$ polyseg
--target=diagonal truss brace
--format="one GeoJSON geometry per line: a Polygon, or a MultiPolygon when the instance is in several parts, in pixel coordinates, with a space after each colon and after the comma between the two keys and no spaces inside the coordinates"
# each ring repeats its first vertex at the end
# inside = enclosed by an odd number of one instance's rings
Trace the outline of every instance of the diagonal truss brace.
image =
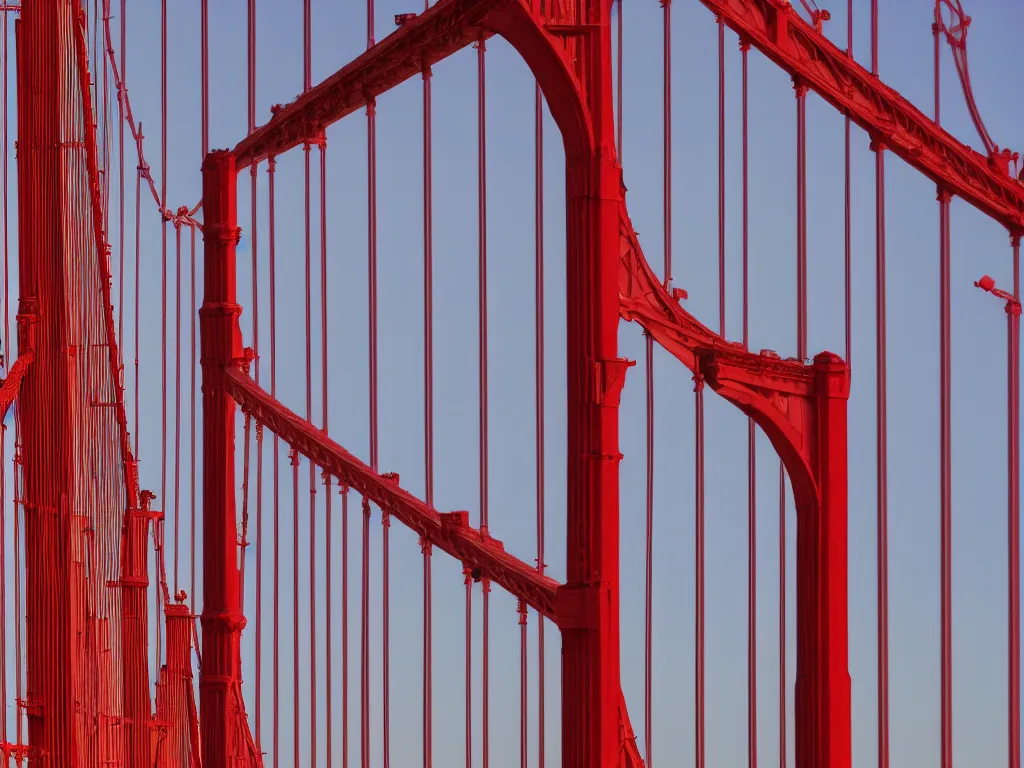
{"type": "Polygon", "coordinates": [[[364,496],[417,533],[426,541],[466,564],[471,570],[501,586],[549,619],[556,620],[557,592],[561,584],[505,551],[502,542],[470,526],[467,511],[439,513],[399,486],[391,477],[379,474],[329,438],[325,433],[291,411],[258,386],[241,367],[227,367],[223,373],[223,386],[240,408],[288,443],[302,455],[338,478],[340,482],[364,496]]]}
{"type": "Polygon", "coordinates": [[[660,344],[726,399],[755,420],[769,437],[790,473],[797,514],[797,680],[795,703],[796,764],[818,768],[849,768],[851,761],[851,704],[848,662],[847,569],[847,402],[849,395],[849,368],[837,355],[822,353],[809,365],[800,360],[783,360],[770,350],[755,354],[716,335],[684,310],[656,277],[645,259],[623,202],[620,208],[620,316],[637,322],[660,344]]]}
{"type": "Polygon", "coordinates": [[[742,344],[723,339],[687,312],[659,281],[646,260],[624,203],[620,215],[620,315],[625,320],[638,322],[653,339],[694,373],[703,376],[711,387],[750,415],[762,426],[792,471],[796,461],[813,485],[812,454],[814,436],[812,411],[816,390],[816,367],[792,358],[783,360],[771,350],[764,350],[759,354],[750,353],[742,344]]]}
{"type": "MultiPolygon", "coordinates": [[[[288,409],[257,385],[241,367],[228,367],[223,374],[223,386],[239,407],[326,471],[388,512],[433,545],[449,554],[524,601],[547,618],[559,623],[557,594],[561,584],[504,551],[501,542],[469,526],[467,512],[438,513],[423,502],[400,488],[391,476],[378,474],[329,438],[320,430],[288,409]]],[[[644,763],[640,755],[623,696],[619,706],[622,746],[620,768],[643,768],[644,763]]]]}
{"type": "Polygon", "coordinates": [[[875,148],[884,146],[939,185],[965,200],[1015,233],[1024,230],[1024,185],[1008,175],[1006,166],[998,157],[988,158],[960,142],[876,76],[872,74],[800,17],[788,0],[700,0],[738,34],[793,77],[810,88],[870,134],[875,148]]]}
{"type": "Polygon", "coordinates": [[[272,119],[241,141],[233,150],[239,170],[318,137],[327,126],[362,108],[373,104],[375,98],[481,38],[490,36],[491,32],[481,28],[487,16],[500,4],[500,0],[442,0],[420,15],[401,24],[398,29],[337,72],[287,105],[275,110],[272,119]]]}

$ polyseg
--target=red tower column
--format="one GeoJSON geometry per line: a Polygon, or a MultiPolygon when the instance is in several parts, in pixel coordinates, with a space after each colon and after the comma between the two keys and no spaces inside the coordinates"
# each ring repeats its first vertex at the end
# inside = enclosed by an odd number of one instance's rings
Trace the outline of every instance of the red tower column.
{"type": "Polygon", "coordinates": [[[81,520],[74,517],[77,444],[76,385],[71,330],[74,301],[65,282],[66,238],[74,225],[63,205],[67,197],[64,153],[74,138],[68,101],[76,95],[63,70],[74,57],[71,6],[64,1],[40,0],[25,5],[16,27],[18,43],[18,139],[19,291],[23,303],[35,303],[38,313],[35,360],[26,373],[20,395],[26,571],[26,699],[20,703],[28,717],[30,765],[77,766],[75,670],[83,669],[79,638],[86,628],[76,581],[81,578],[75,541],[81,534],[81,520]]]}
{"type": "Polygon", "coordinates": [[[149,584],[147,565],[147,541],[150,517],[149,504],[154,495],[142,490],[139,508],[132,508],[129,502],[122,541],[121,577],[119,585],[121,592],[121,642],[124,708],[125,721],[124,728],[125,753],[129,766],[144,765],[150,753],[152,711],[148,670],[149,657],[148,610],[147,592],[149,584]]]}
{"type": "Polygon", "coordinates": [[[578,71],[593,122],[595,152],[593,156],[567,156],[567,318],[568,384],[567,583],[559,595],[563,648],[563,765],[567,768],[606,768],[617,766],[620,754],[619,543],[619,467],[618,414],[619,398],[628,363],[617,357],[618,324],[619,210],[622,200],[621,171],[615,160],[611,75],[610,3],[606,0],[586,0],[580,3],[578,71]]]}
{"type": "Polygon", "coordinates": [[[200,674],[200,705],[203,766],[228,766],[238,752],[234,743],[238,732],[233,690],[241,681],[239,641],[244,620],[241,610],[240,578],[237,555],[234,451],[236,406],[221,384],[223,369],[241,360],[242,350],[238,318],[242,310],[236,301],[235,248],[241,232],[236,223],[236,169],[234,156],[225,150],[209,153],[203,163],[204,237],[205,244],[204,301],[200,310],[203,411],[203,611],[201,617],[203,632],[203,662],[200,674]]]}
{"type": "Polygon", "coordinates": [[[851,768],[851,686],[848,668],[847,435],[848,368],[838,356],[824,352],[815,357],[816,395],[816,432],[811,437],[812,472],[817,483],[817,492],[801,481],[794,482],[797,511],[797,674],[795,696],[795,761],[799,768],[851,768]]]}

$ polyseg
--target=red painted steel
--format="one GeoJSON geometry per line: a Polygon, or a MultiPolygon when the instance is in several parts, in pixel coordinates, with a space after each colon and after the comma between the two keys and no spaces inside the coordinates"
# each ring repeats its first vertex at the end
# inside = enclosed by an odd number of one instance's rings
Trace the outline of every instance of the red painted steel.
{"type": "Polygon", "coordinates": [[[810,366],[797,359],[781,360],[774,352],[750,353],[740,344],[725,341],[690,316],[659,283],[644,258],[624,205],[620,218],[621,246],[619,286],[622,318],[640,323],[656,340],[722,396],[748,414],[761,426],[782,458],[791,478],[797,509],[797,627],[796,748],[798,766],[810,765],[837,768],[851,765],[850,681],[847,664],[846,403],[849,396],[849,370],[838,356],[822,352],[810,366]]]}
{"type": "Polygon", "coordinates": [[[202,745],[202,758],[204,765],[230,765],[229,760],[243,752],[242,733],[249,730],[238,707],[241,679],[239,644],[243,622],[237,560],[234,444],[236,406],[224,387],[216,385],[242,357],[241,333],[237,322],[242,309],[237,302],[235,284],[235,247],[241,232],[236,223],[235,158],[228,152],[210,154],[203,163],[205,264],[204,275],[205,294],[200,316],[203,379],[203,547],[204,587],[202,620],[203,660],[199,678],[202,745]]]}
{"type": "Polygon", "coordinates": [[[1008,175],[1006,165],[996,157],[988,158],[959,142],[881,80],[863,68],[800,17],[788,0],[700,0],[704,5],[724,19],[726,24],[791,75],[796,77],[913,167],[1012,230],[1024,229],[1024,184],[1008,175]]]}
{"type": "MultiPolygon", "coordinates": [[[[103,0],[105,47],[91,57],[103,66],[103,89],[89,77],[88,18],[79,0],[45,0],[26,5],[18,24],[20,300],[17,359],[0,388],[0,416],[18,399],[20,503],[25,511],[27,689],[18,703],[29,723],[28,744],[1,744],[31,765],[262,765],[263,429],[271,429],[273,440],[273,763],[280,761],[279,441],[287,443],[292,469],[292,762],[316,765],[321,739],[332,765],[331,483],[342,495],[342,765],[348,765],[348,491],[362,496],[360,761],[371,765],[371,716],[380,705],[384,766],[390,765],[392,725],[390,525],[393,519],[418,535],[423,571],[422,684],[424,766],[433,764],[433,549],[454,557],[463,566],[466,599],[466,764],[491,758],[491,585],[515,596],[519,645],[519,756],[528,765],[528,608],[538,612],[538,764],[544,765],[544,618],[562,632],[562,764],[568,768],[644,766],[620,682],[619,403],[628,368],[634,364],[618,355],[620,320],[634,321],[644,329],[648,373],[643,738],[647,766],[651,764],[654,537],[654,342],[694,373],[696,424],[695,707],[696,765],[705,763],[705,385],[748,416],[747,741],[749,766],[757,765],[755,424],[762,427],[788,471],[796,507],[796,768],[850,768],[852,739],[847,598],[847,402],[850,390],[849,364],[830,352],[808,361],[806,91],[814,90],[846,115],[845,354],[850,355],[850,121],[872,136],[877,177],[879,764],[888,764],[888,632],[884,149],[890,149],[940,186],[942,581],[941,750],[944,765],[952,765],[949,197],[957,195],[1011,230],[1015,268],[1013,293],[999,291],[990,277],[977,284],[1008,302],[1009,755],[1011,768],[1020,768],[1019,439],[1019,233],[1024,229],[1024,185],[1007,174],[1014,157],[991,141],[974,102],[966,63],[967,18],[956,0],[937,0],[935,29],[937,94],[940,33],[952,47],[971,116],[989,157],[965,147],[820,34],[830,15],[805,0],[810,25],[784,0],[702,0],[718,16],[718,334],[679,304],[686,292],[672,285],[671,0],[664,0],[664,272],[660,279],[646,260],[627,210],[622,166],[622,2],[618,2],[618,61],[613,56],[610,0],[579,0],[574,5],[509,0],[442,0],[421,13],[396,16],[397,31],[375,44],[373,0],[368,0],[368,50],[319,85],[312,84],[312,3],[303,3],[303,94],[256,127],[256,3],[248,3],[248,135],[234,149],[209,153],[210,37],[207,2],[201,4],[202,224],[194,217],[201,205],[168,210],[168,4],[161,3],[161,179],[154,181],[143,156],[124,81],[125,30],[118,62],[103,0]],[[537,77],[535,120],[537,560],[533,565],[507,553],[489,523],[485,40],[504,36],[537,77]],[[470,513],[434,509],[431,66],[470,45],[478,47],[479,528],[469,526],[470,513]],[[376,97],[418,74],[423,78],[424,462],[426,492],[422,501],[379,470],[376,97]],[[116,334],[107,238],[108,66],[139,157],[136,210],[144,177],[162,215],[163,345],[161,503],[167,505],[167,223],[176,226],[174,549],[172,602],[166,572],[163,517],[140,487],[124,407],[123,364],[117,343],[124,316],[124,162],[121,163],[119,289],[116,334]],[[747,50],[755,46],[792,76],[797,98],[797,357],[748,350],[747,50]],[[363,463],[328,435],[327,127],[366,108],[367,129],[370,461],[363,463]],[[543,103],[545,97],[563,138],[566,159],[567,570],[564,584],[545,575],[543,103]],[[178,590],[182,227],[189,227],[195,315],[195,229],[202,228],[205,294],[198,315],[202,350],[202,654],[187,596],[178,590]],[[275,157],[300,145],[304,151],[305,417],[277,400],[275,157]],[[259,384],[259,321],[254,319],[252,349],[244,348],[236,282],[238,172],[249,168],[254,229],[259,163],[269,171],[270,391],[259,384]],[[726,340],[725,26],[740,34],[743,68],[743,343],[726,340]],[[256,426],[256,738],[251,735],[241,685],[252,426],[256,426]],[[314,426],[312,148],[319,148],[322,426],[314,426]],[[370,524],[374,506],[382,512],[381,647],[371,646],[370,524]],[[326,487],[326,625],[317,623],[318,468],[326,487]],[[155,697],[150,693],[147,543],[151,522],[156,569],[155,697]],[[472,606],[475,582],[482,586],[481,700],[475,701],[472,606]],[[318,730],[318,627],[326,636],[326,729],[318,730]],[[236,416],[245,414],[240,531],[236,498],[236,416]],[[308,461],[308,542],[300,539],[299,486],[301,461],[308,461]],[[380,700],[371,696],[370,661],[381,660],[380,700]],[[309,606],[302,606],[301,557],[309,556],[309,606]],[[308,650],[310,680],[304,681],[298,647],[308,650]],[[86,464],[100,477],[97,491],[83,479],[86,464]],[[482,742],[474,749],[474,715],[481,721],[482,742]],[[299,612],[309,607],[308,643],[299,612]]],[[[780,762],[786,755],[785,472],[781,483],[780,762]]],[[[257,240],[253,237],[252,316],[259,317],[257,240]]],[[[872,3],[872,70],[877,73],[877,3],[872,3]]]]}
{"type": "Polygon", "coordinates": [[[92,108],[84,11],[76,5],[53,0],[28,6],[16,26],[18,42],[19,138],[24,149],[19,159],[20,286],[19,343],[23,355],[34,354],[33,365],[24,372],[18,407],[25,426],[22,445],[23,487],[20,502],[26,511],[27,692],[18,705],[29,719],[29,759],[71,764],[108,760],[119,754],[138,763],[148,753],[150,712],[145,607],[145,558],[139,551],[138,519],[143,513],[136,468],[127,432],[111,291],[95,124],[92,108]],[[88,457],[98,482],[90,484],[81,470],[88,457]],[[64,163],[54,162],[51,145],[68,148],[64,163]],[[120,601],[108,596],[108,582],[121,589],[120,601]],[[97,686],[102,696],[87,694],[97,686]]]}
{"type": "Polygon", "coordinates": [[[482,578],[486,576],[512,593],[523,597],[531,607],[552,618],[556,616],[558,582],[538,573],[535,568],[506,553],[500,541],[469,525],[467,512],[459,511],[441,514],[399,487],[397,477],[392,473],[379,474],[330,439],[320,430],[291,412],[253,382],[246,372],[235,367],[227,367],[222,372],[220,385],[242,408],[316,464],[340,481],[342,485],[363,495],[419,534],[420,538],[465,563],[482,578]]]}

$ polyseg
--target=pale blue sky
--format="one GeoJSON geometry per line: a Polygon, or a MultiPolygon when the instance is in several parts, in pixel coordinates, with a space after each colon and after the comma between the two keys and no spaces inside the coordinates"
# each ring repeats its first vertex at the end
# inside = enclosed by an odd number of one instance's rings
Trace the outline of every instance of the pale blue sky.
{"type": "MultiPolygon", "coordinates": [[[[938,219],[934,185],[893,157],[887,161],[889,376],[890,643],[892,764],[912,768],[938,762],[938,219]]],[[[984,272],[1011,286],[1010,252],[1005,231],[958,200],[952,206],[954,602],[954,751],[958,765],[995,766],[1006,762],[1005,317],[1000,303],[971,285],[984,272]]],[[[510,46],[495,39],[487,52],[491,518],[492,532],[525,561],[535,557],[533,385],[533,80],[510,46]]],[[[477,517],[476,52],[467,49],[434,69],[435,489],[438,509],[468,509],[477,517]]],[[[422,495],[422,258],[421,85],[413,80],[378,100],[380,469],[400,471],[403,486],[422,495]]],[[[660,350],[656,356],[654,763],[687,766],[693,762],[693,398],[689,372],[660,350]]],[[[875,765],[875,488],[874,169],[865,134],[853,130],[853,392],[850,405],[850,669],[853,680],[855,766],[875,765]]],[[[746,760],[746,421],[713,394],[707,398],[707,765],[740,766],[746,760]]],[[[688,309],[710,325],[717,325],[717,36],[712,15],[696,1],[673,4],[673,246],[676,284],[689,290],[688,309]]],[[[795,353],[795,106],[788,76],[753,51],[750,57],[750,347],[795,353]]],[[[366,120],[357,113],[328,131],[328,247],[331,436],[367,458],[366,120]]],[[[649,259],[659,273],[662,259],[662,11],[656,1],[632,2],[625,9],[624,167],[631,215],[649,259]]],[[[813,95],[808,100],[809,350],[843,351],[843,120],[832,108],[813,95]]],[[[621,413],[623,683],[637,735],[643,734],[644,351],[638,327],[622,326],[620,353],[641,362],[628,376],[621,413]]],[[[548,562],[556,579],[564,575],[565,411],[563,158],[556,128],[545,116],[545,159],[548,562]]],[[[397,766],[420,762],[421,562],[415,537],[396,524],[391,530],[392,759],[397,766]]],[[[302,158],[295,150],[278,161],[278,386],[282,400],[301,413],[305,408],[302,158]]],[[[778,764],[778,463],[766,440],[758,436],[758,681],[760,765],[778,764]]],[[[199,2],[170,8],[168,206],[192,205],[200,197],[199,2]]],[[[1021,66],[1016,37],[1024,11],[1006,0],[974,1],[969,58],[978,104],[997,143],[1018,146],[1024,112],[1009,75],[1021,66]]],[[[459,564],[440,554],[434,558],[435,765],[461,765],[464,715],[463,595],[459,564]]],[[[210,2],[211,147],[232,146],[247,130],[245,2],[210,2]]],[[[160,222],[150,199],[142,197],[142,484],[159,492],[160,222]]],[[[932,1],[881,2],[880,75],[926,113],[932,113],[932,1]]],[[[302,13],[298,0],[261,0],[258,5],[257,122],[302,89],[302,13]]],[[[514,600],[495,590],[491,618],[491,765],[518,765],[519,645],[514,600]]],[[[159,3],[149,0],[129,7],[128,83],[135,116],[144,122],[147,159],[160,180],[159,3]]],[[[740,60],[734,34],[727,32],[727,331],[740,339],[740,60]]],[[[292,489],[286,449],[281,450],[281,760],[292,755],[292,489]]],[[[313,2],[313,81],[320,81],[366,46],[363,5],[313,2]]],[[[359,558],[361,517],[354,499],[350,524],[350,746],[358,756],[359,558]]],[[[380,524],[373,515],[373,763],[380,765],[380,524]]],[[[251,234],[247,175],[239,182],[239,292],[247,344],[251,338],[251,234]]],[[[556,630],[549,626],[546,649],[548,765],[559,762],[559,654],[556,630]]],[[[959,139],[977,146],[948,52],[943,48],[943,122],[959,139]]],[[[261,168],[259,238],[262,375],[269,374],[266,175],[261,168]]],[[[249,548],[243,660],[249,713],[253,716],[255,546],[249,548]]],[[[308,468],[300,471],[300,620],[308,626],[308,468]]],[[[186,542],[189,493],[188,328],[183,336],[182,533],[186,542]]],[[[317,518],[319,730],[323,752],[323,493],[317,518]]],[[[318,196],[314,153],[314,414],[320,413],[318,196]]],[[[792,727],[795,520],[789,503],[788,700],[792,727]]],[[[530,615],[530,765],[536,756],[536,617],[530,615]]],[[[270,748],[272,650],[269,623],[264,634],[264,749],[270,748]]],[[[855,54],[869,62],[869,2],[855,2],[855,54]]],[[[340,603],[335,604],[335,760],[340,760],[340,603]]],[[[376,3],[377,39],[393,30],[392,16],[418,8],[387,0],[376,3]]],[[[270,452],[264,470],[265,579],[271,571],[270,452]]],[[[845,46],[845,5],[835,1],[826,33],[845,46]]],[[[474,700],[480,702],[479,590],[475,591],[474,700]]],[[[309,753],[307,672],[300,689],[303,755],[309,753]]],[[[129,234],[134,232],[134,165],[128,144],[129,234]]],[[[174,237],[169,229],[170,306],[173,313],[174,237]]],[[[168,489],[167,543],[172,544],[174,493],[168,489]]],[[[186,237],[182,317],[189,318],[186,237]]],[[[117,260],[115,185],[110,226],[117,260]]],[[[340,591],[340,557],[332,563],[336,596],[340,591]]],[[[476,707],[474,741],[479,764],[480,718],[476,707]]],[[[340,517],[336,517],[334,553],[340,555],[340,517]]],[[[305,628],[300,660],[309,669],[305,628]]],[[[187,590],[188,554],[179,561],[187,590]]],[[[126,322],[126,354],[135,341],[126,322]]]]}

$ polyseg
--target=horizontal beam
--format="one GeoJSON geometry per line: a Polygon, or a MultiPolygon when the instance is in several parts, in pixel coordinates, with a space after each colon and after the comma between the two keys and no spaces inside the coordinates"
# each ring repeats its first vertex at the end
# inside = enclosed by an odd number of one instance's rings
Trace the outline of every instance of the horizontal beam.
{"type": "Polygon", "coordinates": [[[505,551],[501,542],[469,526],[467,512],[440,513],[399,486],[396,480],[379,474],[329,438],[325,433],[291,411],[256,384],[248,374],[239,368],[232,367],[224,371],[224,388],[242,409],[312,462],[386,511],[431,544],[459,560],[475,571],[478,578],[487,578],[550,619],[555,620],[557,590],[561,584],[505,551]]]}
{"type": "Polygon", "coordinates": [[[982,154],[961,143],[894,90],[886,85],[802,19],[788,0],[700,0],[728,26],[794,78],[798,79],[868,132],[875,141],[883,145],[937,184],[965,200],[1014,232],[1024,231],[1024,185],[982,154]]]}
{"type": "Polygon", "coordinates": [[[398,29],[322,82],[276,112],[268,123],[258,128],[234,148],[238,170],[307,142],[315,142],[329,125],[373,102],[376,97],[398,85],[490,33],[480,29],[484,19],[498,4],[498,0],[442,0],[415,18],[405,22],[398,29]]]}

